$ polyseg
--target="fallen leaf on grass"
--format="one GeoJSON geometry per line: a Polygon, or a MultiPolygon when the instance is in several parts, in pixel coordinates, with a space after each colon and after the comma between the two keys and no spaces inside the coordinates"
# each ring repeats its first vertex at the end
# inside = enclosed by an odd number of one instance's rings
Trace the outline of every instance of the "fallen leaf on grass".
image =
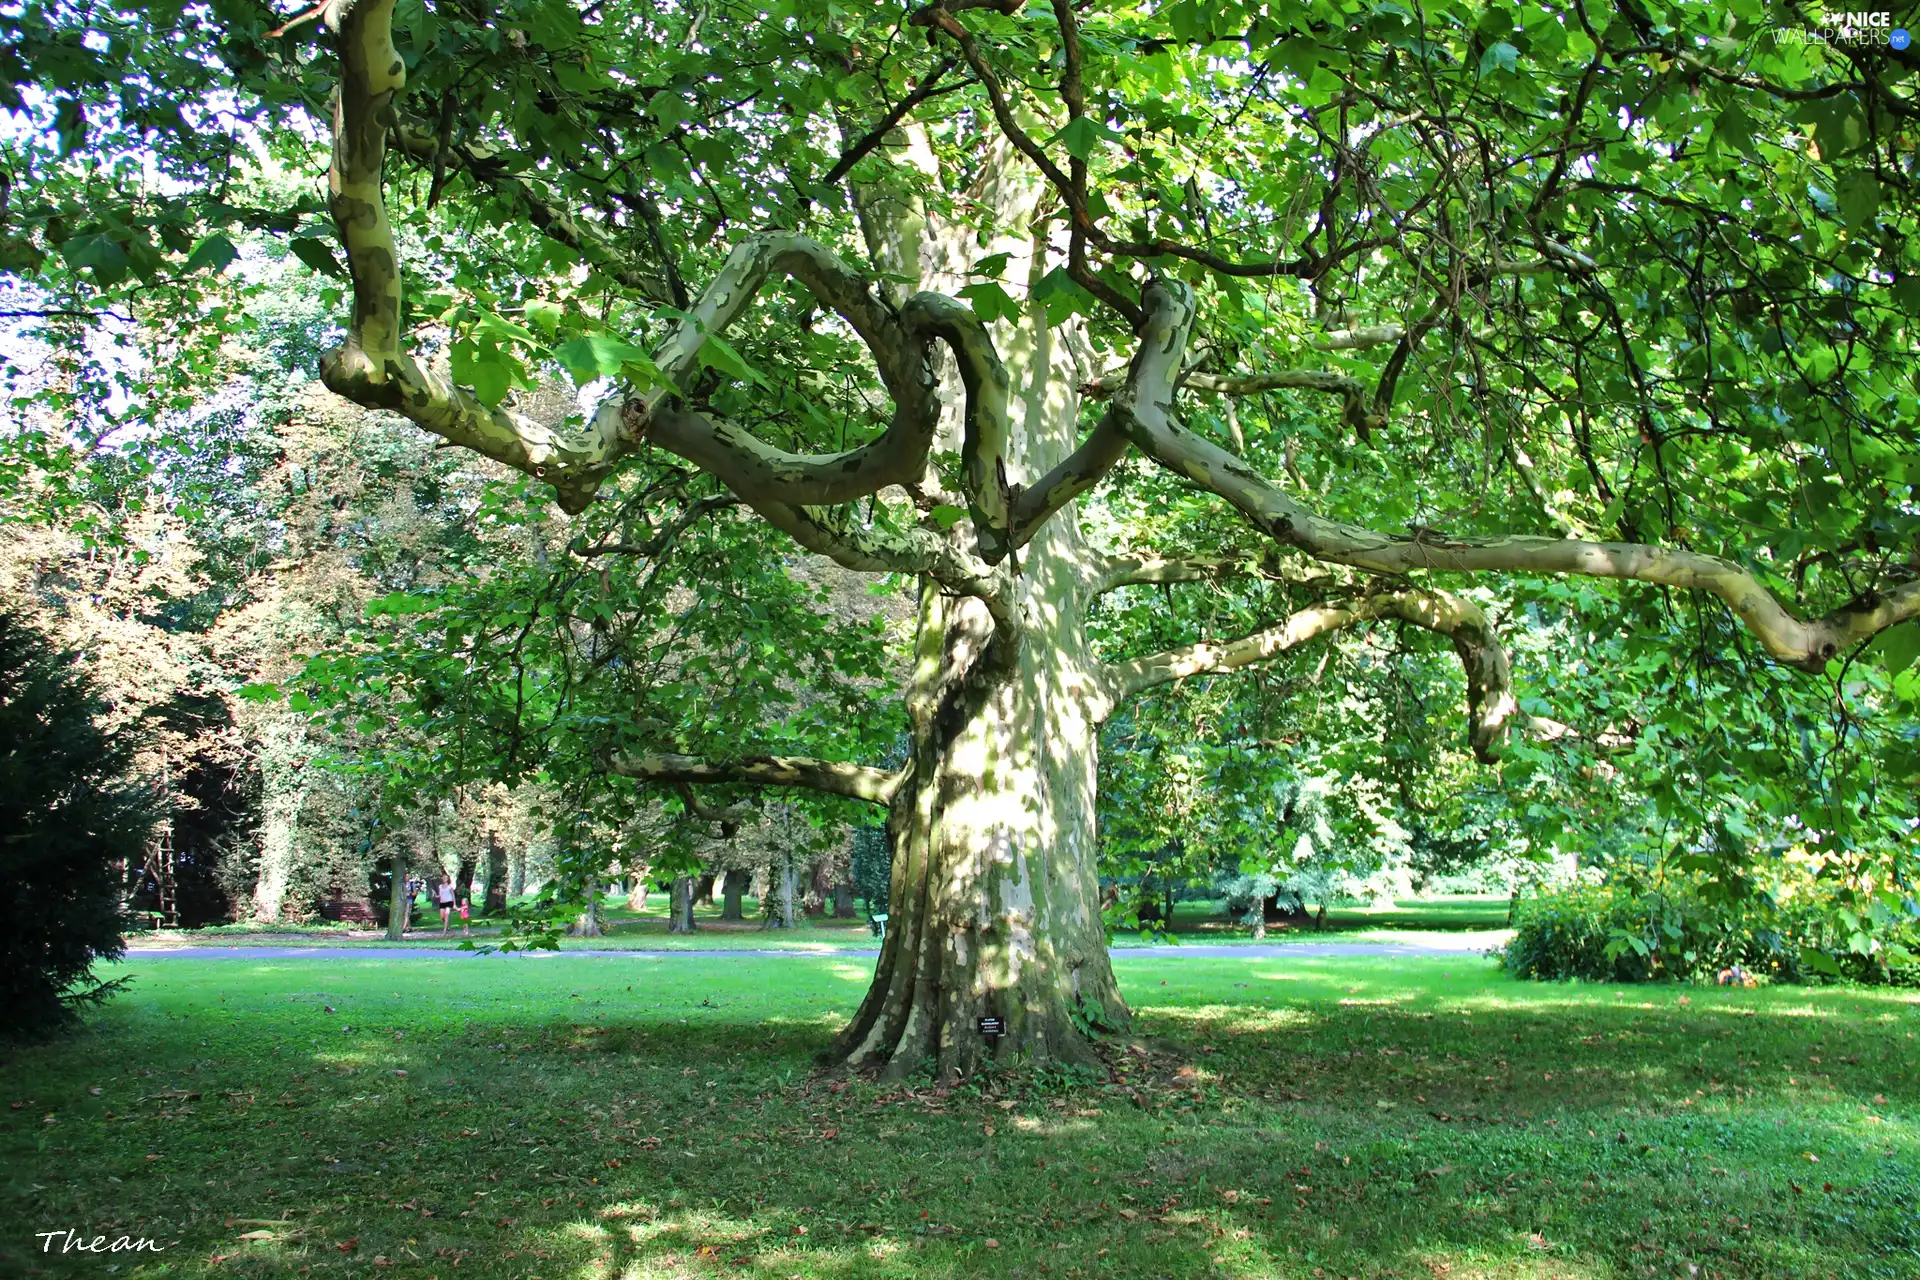
{"type": "Polygon", "coordinates": [[[265,1230],[255,1230],[241,1234],[238,1239],[244,1241],[256,1241],[271,1240],[275,1238],[273,1232],[265,1230]]]}

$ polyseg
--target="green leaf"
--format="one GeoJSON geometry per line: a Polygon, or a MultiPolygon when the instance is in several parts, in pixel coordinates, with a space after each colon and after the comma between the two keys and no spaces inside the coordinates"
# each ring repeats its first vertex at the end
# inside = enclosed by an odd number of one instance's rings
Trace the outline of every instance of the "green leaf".
{"type": "Polygon", "coordinates": [[[959,290],[957,296],[968,300],[976,316],[984,323],[991,323],[1000,318],[1010,323],[1017,322],[1021,314],[1021,306],[1002,286],[993,282],[983,282],[966,286],[959,290]]]}
{"type": "Polygon", "coordinates": [[[651,371],[654,367],[648,353],[642,348],[605,334],[595,334],[569,340],[552,349],[554,358],[565,367],[578,383],[583,384],[602,377],[617,377],[627,365],[637,365],[651,371]]]}
{"type": "Polygon", "coordinates": [[[559,324],[564,314],[563,308],[554,303],[536,299],[524,303],[523,311],[530,326],[541,333],[550,341],[556,335],[559,324]]]}
{"type": "Polygon", "coordinates": [[[289,242],[289,249],[303,263],[311,269],[321,274],[345,280],[348,274],[334,253],[333,247],[321,239],[310,237],[294,237],[289,242]]]}
{"type": "Polygon", "coordinates": [[[1909,621],[1891,628],[1883,633],[1876,647],[1884,667],[1890,675],[1897,676],[1911,666],[1920,655],[1920,621],[1909,621]]]}
{"type": "Polygon", "coordinates": [[[519,324],[492,312],[481,312],[475,322],[475,331],[522,343],[528,346],[539,346],[538,340],[533,333],[519,324]]]}
{"type": "Polygon", "coordinates": [[[1482,54],[1479,64],[1480,73],[1484,76],[1496,69],[1512,72],[1516,69],[1518,52],[1514,45],[1504,41],[1499,41],[1489,46],[1482,54]]]}
{"type": "Polygon", "coordinates": [[[972,265],[967,272],[971,276],[997,277],[1004,271],[1011,256],[1011,253],[998,253],[982,259],[972,265]]]}
{"type": "Polygon", "coordinates": [[[1881,194],[1879,183],[1872,173],[1864,170],[1855,170],[1842,175],[1837,185],[1835,197],[1839,212],[1846,225],[1855,232],[1871,231],[1880,206],[1881,194]]]}
{"type": "Polygon", "coordinates": [[[708,334],[700,349],[700,360],[703,365],[734,378],[764,386],[768,385],[764,377],[745,360],[736,349],[716,334],[708,334]]]}
{"type": "Polygon", "coordinates": [[[1803,947],[1801,953],[1802,962],[1815,971],[1830,976],[1841,976],[1842,970],[1837,961],[1825,951],[1814,947],[1803,947]]]}
{"type": "Polygon", "coordinates": [[[931,518],[944,530],[950,529],[968,514],[964,509],[951,505],[944,504],[933,507],[930,513],[931,518]]]}
{"type": "Polygon", "coordinates": [[[1089,158],[1102,141],[1117,143],[1124,142],[1123,135],[1088,116],[1082,116],[1075,119],[1051,138],[1049,142],[1059,141],[1070,154],[1081,160],[1089,158]]]}
{"type": "MultiPolygon", "coordinates": [[[[473,393],[489,408],[497,407],[503,400],[512,386],[514,371],[504,360],[483,358],[473,363],[470,372],[473,393]]],[[[485,349],[498,356],[498,348],[490,347],[485,349]]]]}
{"type": "Polygon", "coordinates": [[[1752,138],[1757,125],[1737,102],[1729,105],[1721,112],[1714,125],[1714,136],[1716,140],[1750,158],[1756,159],[1761,158],[1752,138]]]}
{"type": "Polygon", "coordinates": [[[64,158],[72,155],[84,145],[88,132],[88,125],[82,105],[76,99],[64,98],[57,102],[54,125],[60,156],[64,158]]]}
{"type": "Polygon", "coordinates": [[[1092,314],[1095,309],[1095,300],[1085,289],[1071,278],[1064,267],[1056,267],[1045,275],[1032,292],[1030,301],[1045,308],[1047,324],[1050,328],[1057,327],[1074,314],[1092,314]]]}
{"type": "Polygon", "coordinates": [[[185,264],[185,271],[192,272],[209,269],[217,274],[239,257],[238,253],[228,237],[222,233],[216,232],[205,237],[194,247],[185,264]]]}
{"type": "Polygon", "coordinates": [[[69,238],[62,246],[62,254],[69,265],[76,269],[90,269],[98,283],[107,287],[119,282],[127,274],[129,262],[126,252],[119,243],[102,233],[89,233],[69,238]]]}

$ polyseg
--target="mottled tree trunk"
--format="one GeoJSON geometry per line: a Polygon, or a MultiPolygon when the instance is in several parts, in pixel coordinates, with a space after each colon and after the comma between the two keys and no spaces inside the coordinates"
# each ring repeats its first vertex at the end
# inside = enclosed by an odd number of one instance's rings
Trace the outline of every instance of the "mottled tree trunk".
{"type": "Polygon", "coordinates": [[[648,863],[629,860],[626,869],[631,881],[626,905],[630,911],[639,912],[646,910],[648,894],[648,863]]]}
{"type": "Polygon", "coordinates": [[[694,898],[694,880],[690,875],[676,876],[672,883],[668,932],[673,933],[692,933],[696,928],[693,914],[694,898]]]}
{"type": "Polygon", "coordinates": [[[506,851],[493,825],[489,823],[487,829],[487,870],[486,891],[483,912],[487,915],[505,914],[508,901],[508,872],[506,851]]]}
{"type": "Polygon", "coordinates": [[[694,898],[695,905],[711,906],[713,901],[713,893],[716,876],[712,873],[704,873],[696,879],[694,898]]]}
{"type": "Polygon", "coordinates": [[[841,880],[832,887],[832,915],[837,918],[852,918],[857,914],[854,902],[854,888],[850,880],[841,880]]]}
{"type": "Polygon", "coordinates": [[[305,791],[298,773],[298,755],[305,743],[304,724],[296,717],[288,721],[270,721],[262,735],[260,857],[251,907],[253,920],[274,923],[281,918],[295,857],[295,842],[305,791]]]}
{"type": "Polygon", "coordinates": [[[569,929],[570,936],[589,937],[599,937],[603,935],[600,913],[601,886],[596,879],[590,878],[585,887],[585,907],[569,929]]]}
{"type": "Polygon", "coordinates": [[[391,858],[392,885],[390,891],[387,938],[397,940],[404,937],[412,906],[412,897],[407,884],[409,858],[405,853],[396,851],[391,858]]]}
{"type": "Polygon", "coordinates": [[[1087,1029],[1123,1030],[1131,1021],[1110,967],[1100,911],[1094,824],[1098,721],[1104,713],[1101,683],[1080,636],[1084,560],[1070,525],[1035,542],[1022,579],[1029,585],[1020,641],[1007,652],[978,602],[926,592],[922,600],[914,681],[908,697],[915,773],[894,799],[888,822],[895,849],[887,934],[869,995],[835,1049],[849,1065],[901,1074],[932,1058],[942,1080],[969,1074],[987,1057],[1083,1062],[1092,1058],[1087,1029]],[[1000,1018],[1006,1033],[991,1040],[980,1033],[979,1019],[1000,1018]]]}
{"type": "Polygon", "coordinates": [[[744,917],[741,900],[750,884],[750,873],[741,869],[729,869],[725,874],[722,889],[723,907],[721,917],[722,921],[742,921],[744,917]]]}
{"type": "MultiPolygon", "coordinates": [[[[1090,1030],[1122,1031],[1131,1024],[1107,955],[1096,861],[1095,804],[1098,726],[1109,710],[1110,692],[1084,632],[1097,574],[1070,503],[1020,553],[1013,598],[997,624],[982,601],[923,585],[907,704],[913,772],[892,800],[888,825],[893,851],[887,932],[870,991],[832,1053],[849,1066],[901,1075],[932,1059],[941,1080],[969,1074],[988,1058],[1092,1062],[1090,1030]],[[978,1028],[986,1016],[1000,1019],[1005,1033],[989,1039],[978,1028]]],[[[1051,329],[1035,307],[1015,324],[994,326],[1008,378],[1008,480],[1029,485],[1071,454],[1082,439],[1079,388],[1094,366],[1073,328],[1051,329]]],[[[968,194],[1010,232],[981,247],[967,228],[893,222],[905,235],[918,235],[921,286],[950,291],[966,283],[969,264],[996,250],[1010,254],[1004,275],[1033,287],[1054,264],[1043,239],[1027,239],[1039,192],[1017,158],[998,146],[968,194]]]]}
{"type": "Polygon", "coordinates": [[[832,888],[824,861],[816,861],[807,869],[805,880],[807,887],[802,903],[805,915],[810,918],[818,918],[828,914],[828,905],[831,899],[832,888]]]}

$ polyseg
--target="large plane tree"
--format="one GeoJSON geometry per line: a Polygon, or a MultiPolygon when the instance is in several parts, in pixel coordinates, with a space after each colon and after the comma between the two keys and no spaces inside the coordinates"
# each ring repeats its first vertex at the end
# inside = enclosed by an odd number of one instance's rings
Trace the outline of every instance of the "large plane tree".
{"type": "MultiPolygon", "coordinates": [[[[890,928],[869,995],[836,1047],[849,1065],[965,1074],[991,1053],[1074,1060],[1129,1017],[1108,962],[1094,853],[1098,729],[1131,697],[1170,681],[1255,667],[1346,628],[1385,622],[1438,634],[1460,659],[1472,751],[1493,762],[1519,738],[1619,740],[1632,726],[1524,713],[1488,602],[1541,580],[1602,581],[1806,681],[1831,679],[1883,632],[1897,674],[1920,612],[1916,426],[1915,52],[1868,39],[1806,42],[1796,13],[1743,3],[1490,5],[948,0],[944,3],[331,0],[304,14],[214,0],[202,5],[27,5],[5,55],[58,146],[7,246],[17,271],[65,270],[69,292],[172,289],[234,254],[224,226],[280,237],[343,292],[344,337],[320,368],[327,388],[536,478],[571,515],[619,506],[650,535],[582,553],[655,552],[698,521],[752,518],[849,569],[918,583],[905,695],[906,763],[676,750],[647,716],[612,724],[594,749],[608,771],[700,804],[704,788],[806,788],[884,809],[894,851],[890,928]],[[1261,583],[1286,606],[1249,631],[1112,660],[1095,651],[1088,620],[1109,594],[1147,585],[1261,583]],[[325,239],[309,196],[262,208],[232,176],[250,169],[293,191],[326,138],[325,239]],[[562,365],[586,385],[582,413],[536,412],[536,387],[562,365]]],[[[1510,625],[1539,623],[1553,597],[1536,593],[1510,625]]]]}

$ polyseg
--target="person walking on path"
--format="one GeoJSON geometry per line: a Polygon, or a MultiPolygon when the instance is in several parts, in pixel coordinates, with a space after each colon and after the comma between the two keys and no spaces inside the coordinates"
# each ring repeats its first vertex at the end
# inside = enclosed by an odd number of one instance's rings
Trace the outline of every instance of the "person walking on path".
{"type": "Polygon", "coordinates": [[[452,879],[444,874],[437,890],[437,900],[442,921],[442,936],[447,936],[450,929],[450,920],[455,901],[455,889],[452,879]]]}

